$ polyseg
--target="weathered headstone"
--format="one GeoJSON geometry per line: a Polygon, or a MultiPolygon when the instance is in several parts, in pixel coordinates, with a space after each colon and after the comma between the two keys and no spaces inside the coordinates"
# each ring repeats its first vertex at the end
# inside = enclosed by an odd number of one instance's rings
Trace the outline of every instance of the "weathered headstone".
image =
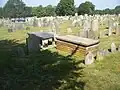
{"type": "Polygon", "coordinates": [[[92,21],[92,30],[94,31],[98,31],[99,29],[99,24],[97,19],[96,19],[92,21]]]}
{"type": "Polygon", "coordinates": [[[111,50],[112,54],[114,52],[116,52],[116,47],[115,43],[112,43],[111,46],[111,50]]]}
{"type": "Polygon", "coordinates": [[[104,51],[103,50],[99,50],[97,53],[97,60],[103,60],[104,56],[104,51]]]}
{"type": "Polygon", "coordinates": [[[116,29],[116,35],[120,35],[120,25],[117,24],[116,29]]]}
{"type": "Polygon", "coordinates": [[[85,65],[89,65],[93,63],[94,61],[94,54],[93,56],[92,52],[89,52],[85,58],[85,65]]]}
{"type": "Polygon", "coordinates": [[[108,34],[110,37],[112,34],[112,28],[110,26],[108,34]]]}
{"type": "Polygon", "coordinates": [[[38,27],[38,21],[35,17],[33,21],[33,26],[36,27],[38,27]]]}
{"type": "Polygon", "coordinates": [[[67,28],[67,33],[69,33],[67,34],[72,33],[72,29],[71,28],[67,28]]]}

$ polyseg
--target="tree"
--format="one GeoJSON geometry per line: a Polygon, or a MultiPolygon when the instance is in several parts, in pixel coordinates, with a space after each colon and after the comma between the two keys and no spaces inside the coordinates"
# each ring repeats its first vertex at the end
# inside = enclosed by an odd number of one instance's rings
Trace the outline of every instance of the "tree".
{"type": "Polygon", "coordinates": [[[53,5],[49,5],[45,7],[44,8],[41,4],[39,7],[33,7],[32,10],[32,15],[35,16],[39,17],[50,16],[54,16],[55,14],[55,7],[51,6],[53,5]]]}
{"type": "Polygon", "coordinates": [[[53,5],[49,5],[44,8],[46,11],[46,16],[54,16],[55,14],[55,7],[51,6],[53,5]]]}
{"type": "Polygon", "coordinates": [[[95,4],[94,6],[91,2],[87,1],[85,3],[81,3],[78,8],[78,14],[80,15],[89,14],[93,14],[95,9],[95,4]]]}
{"type": "Polygon", "coordinates": [[[115,14],[120,14],[120,5],[118,6],[116,6],[114,10],[115,12],[115,14]]]}
{"type": "Polygon", "coordinates": [[[32,15],[32,7],[24,7],[24,10],[21,16],[24,17],[31,17],[32,15]]]}
{"type": "Polygon", "coordinates": [[[33,16],[42,17],[46,16],[46,11],[42,5],[38,6],[40,7],[34,7],[32,10],[33,16]]]}
{"type": "Polygon", "coordinates": [[[60,0],[60,1],[57,6],[55,11],[57,15],[61,16],[70,15],[74,15],[75,13],[75,11],[74,0],[60,0]]]}
{"type": "Polygon", "coordinates": [[[31,13],[30,8],[28,9],[28,7],[26,7],[26,5],[24,4],[24,2],[22,2],[22,0],[8,0],[3,9],[4,12],[4,15],[5,17],[9,17],[9,18],[17,18],[18,17],[19,18],[19,17],[26,17],[28,15],[28,12],[29,12],[29,14],[31,13]],[[27,13],[26,12],[27,11],[27,13]],[[27,14],[27,15],[26,14],[27,14]]]}
{"type": "Polygon", "coordinates": [[[0,18],[4,17],[3,16],[3,10],[1,6],[0,8],[0,18]]]}

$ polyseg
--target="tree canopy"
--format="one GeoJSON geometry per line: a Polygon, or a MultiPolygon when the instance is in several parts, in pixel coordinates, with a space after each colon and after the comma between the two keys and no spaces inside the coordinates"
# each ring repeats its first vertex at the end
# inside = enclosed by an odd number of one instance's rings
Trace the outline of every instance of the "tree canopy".
{"type": "Polygon", "coordinates": [[[79,7],[78,8],[78,13],[79,15],[88,14],[93,14],[95,9],[95,4],[94,6],[91,2],[87,1],[85,3],[81,3],[79,7]]]}
{"type": "Polygon", "coordinates": [[[120,14],[120,5],[115,7],[116,8],[112,9],[107,8],[103,10],[95,10],[95,5],[92,4],[92,2],[87,1],[83,3],[80,4],[79,7],[75,7],[74,2],[74,0],[60,0],[60,1],[57,6],[47,5],[49,6],[44,7],[41,5],[40,5],[37,7],[30,7],[26,6],[26,4],[21,0],[8,0],[6,4],[5,4],[3,8],[1,6],[0,9],[0,18],[4,17],[7,18],[12,18],[27,17],[34,16],[41,17],[48,16],[52,16],[59,15],[57,16],[73,15],[76,13],[74,12],[78,12],[79,15],[90,14],[88,15],[93,14],[101,14],[99,15],[108,14],[120,14]]]}
{"type": "Polygon", "coordinates": [[[31,8],[30,7],[26,7],[26,4],[25,6],[24,2],[21,1],[23,0],[8,0],[4,7],[3,6],[3,10],[4,14],[3,12],[4,17],[10,17],[8,18],[19,17],[26,17],[26,16],[31,14],[31,8]]]}
{"type": "Polygon", "coordinates": [[[60,0],[60,1],[57,6],[56,9],[56,11],[55,11],[57,15],[61,16],[70,15],[74,15],[75,13],[75,11],[74,0],[60,0]]]}
{"type": "Polygon", "coordinates": [[[45,7],[44,8],[41,4],[39,7],[34,7],[32,8],[32,12],[33,16],[41,17],[48,16],[54,16],[55,14],[55,7],[51,6],[53,5],[49,5],[45,7]]]}

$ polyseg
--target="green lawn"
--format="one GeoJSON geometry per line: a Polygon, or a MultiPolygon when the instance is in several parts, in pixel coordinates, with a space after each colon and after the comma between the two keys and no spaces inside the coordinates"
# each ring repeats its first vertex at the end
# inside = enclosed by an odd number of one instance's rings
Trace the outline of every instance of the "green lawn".
{"type": "MultiPolygon", "coordinates": [[[[31,27],[31,30],[25,31],[27,30],[23,30],[11,33],[8,33],[6,28],[0,28],[0,72],[1,70],[0,77],[0,90],[120,90],[120,53],[117,52],[108,56],[105,57],[104,60],[98,61],[97,60],[94,64],[87,66],[81,63],[83,62],[81,57],[71,57],[67,56],[68,54],[69,53],[62,52],[58,53],[55,49],[50,50],[42,51],[39,53],[35,53],[31,55],[27,55],[24,57],[19,57],[16,53],[16,49],[17,47],[21,47],[25,48],[25,38],[27,37],[27,33],[29,32],[45,30],[50,29],[48,28],[35,28],[31,27]]],[[[120,36],[112,36],[110,37],[106,37],[101,39],[100,48],[109,49],[111,43],[114,42],[118,45],[120,44],[120,36]]],[[[70,22],[65,22],[67,23],[63,24],[61,28],[64,28],[65,31],[67,27],[68,27],[70,22]]],[[[78,31],[74,31],[75,34],[78,31]]]]}

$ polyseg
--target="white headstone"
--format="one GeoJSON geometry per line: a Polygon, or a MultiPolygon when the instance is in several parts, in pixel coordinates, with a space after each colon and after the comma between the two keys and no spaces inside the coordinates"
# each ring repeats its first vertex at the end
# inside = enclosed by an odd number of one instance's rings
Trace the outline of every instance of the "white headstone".
{"type": "Polygon", "coordinates": [[[120,25],[117,24],[116,29],[116,35],[120,35],[120,25]]]}
{"type": "Polygon", "coordinates": [[[85,65],[89,65],[93,63],[94,61],[94,57],[92,53],[90,51],[85,58],[85,65]]]}
{"type": "Polygon", "coordinates": [[[112,28],[110,26],[108,34],[110,37],[112,34],[112,28]]]}
{"type": "Polygon", "coordinates": [[[92,30],[94,31],[98,31],[99,29],[99,24],[97,19],[96,19],[92,21],[92,30]]]}
{"type": "Polygon", "coordinates": [[[116,47],[115,43],[112,43],[111,46],[111,52],[116,52],[116,47]]]}
{"type": "Polygon", "coordinates": [[[71,28],[67,28],[67,33],[69,33],[67,34],[72,33],[72,29],[71,28]]]}

